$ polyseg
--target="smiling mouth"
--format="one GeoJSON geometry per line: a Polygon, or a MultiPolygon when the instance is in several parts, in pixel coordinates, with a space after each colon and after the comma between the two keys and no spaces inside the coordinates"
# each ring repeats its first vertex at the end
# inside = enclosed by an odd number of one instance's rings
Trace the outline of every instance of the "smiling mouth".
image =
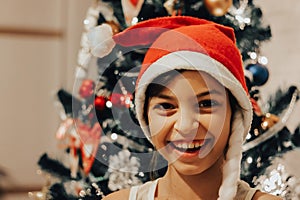
{"type": "Polygon", "coordinates": [[[199,151],[207,142],[207,140],[197,140],[195,141],[189,141],[191,142],[183,141],[170,141],[169,144],[175,149],[181,152],[186,153],[191,153],[199,151]]]}

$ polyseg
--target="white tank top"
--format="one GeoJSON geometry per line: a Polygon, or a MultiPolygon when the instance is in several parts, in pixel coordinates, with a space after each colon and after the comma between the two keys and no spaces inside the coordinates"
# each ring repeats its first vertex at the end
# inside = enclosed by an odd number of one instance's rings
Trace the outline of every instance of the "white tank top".
{"type": "MultiPolygon", "coordinates": [[[[132,187],[130,191],[129,200],[154,200],[155,196],[156,186],[157,188],[158,179],[156,180],[147,182],[142,185],[132,187]]],[[[257,189],[253,188],[249,188],[251,187],[245,182],[240,180],[239,182],[238,180],[238,185],[237,194],[234,200],[251,200],[255,193],[257,189]]]]}

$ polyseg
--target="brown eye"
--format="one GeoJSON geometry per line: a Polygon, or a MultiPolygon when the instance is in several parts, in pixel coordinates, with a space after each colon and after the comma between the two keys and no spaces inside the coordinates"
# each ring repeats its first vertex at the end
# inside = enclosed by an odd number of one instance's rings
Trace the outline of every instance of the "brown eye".
{"type": "Polygon", "coordinates": [[[219,102],[218,102],[214,100],[208,99],[210,100],[204,100],[199,102],[198,105],[200,108],[210,108],[220,105],[219,102]]]}
{"type": "Polygon", "coordinates": [[[207,100],[203,100],[199,102],[198,103],[195,107],[195,108],[197,112],[206,113],[210,113],[214,111],[216,107],[220,105],[220,103],[219,102],[214,100],[209,99],[207,100]]]}
{"type": "Polygon", "coordinates": [[[154,109],[163,110],[170,110],[175,108],[175,106],[169,103],[161,103],[156,105],[155,104],[154,109]]]}
{"type": "Polygon", "coordinates": [[[159,103],[155,105],[154,105],[153,109],[158,115],[165,116],[169,116],[175,113],[176,112],[176,108],[175,105],[174,105],[170,103],[159,103]]]}

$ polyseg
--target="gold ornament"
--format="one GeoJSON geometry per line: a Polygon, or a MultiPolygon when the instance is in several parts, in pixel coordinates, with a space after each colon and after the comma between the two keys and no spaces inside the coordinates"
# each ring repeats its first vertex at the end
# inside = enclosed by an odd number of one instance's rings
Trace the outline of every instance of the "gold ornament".
{"type": "Polygon", "coordinates": [[[113,35],[120,32],[120,27],[116,22],[112,21],[107,21],[106,23],[111,26],[113,33],[113,35]]]}
{"type": "Polygon", "coordinates": [[[262,120],[261,127],[264,131],[269,129],[270,128],[278,122],[280,118],[279,117],[275,115],[270,113],[266,113],[263,118],[262,120]]]}
{"type": "Polygon", "coordinates": [[[223,16],[227,13],[229,9],[232,5],[233,1],[231,0],[204,0],[204,3],[209,13],[213,15],[218,17],[223,16]]]}

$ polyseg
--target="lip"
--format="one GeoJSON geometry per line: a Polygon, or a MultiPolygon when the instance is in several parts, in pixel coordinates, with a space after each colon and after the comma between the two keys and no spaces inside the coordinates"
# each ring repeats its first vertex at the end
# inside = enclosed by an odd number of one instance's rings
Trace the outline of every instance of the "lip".
{"type": "Polygon", "coordinates": [[[211,139],[200,139],[202,140],[185,141],[186,140],[168,141],[168,145],[171,151],[172,152],[176,154],[179,159],[184,159],[199,158],[199,155],[203,152],[204,152],[208,145],[211,141],[211,139]],[[185,150],[187,151],[180,150],[174,145],[180,143],[200,143],[201,145],[201,147],[199,149],[191,151],[185,150]]]}

